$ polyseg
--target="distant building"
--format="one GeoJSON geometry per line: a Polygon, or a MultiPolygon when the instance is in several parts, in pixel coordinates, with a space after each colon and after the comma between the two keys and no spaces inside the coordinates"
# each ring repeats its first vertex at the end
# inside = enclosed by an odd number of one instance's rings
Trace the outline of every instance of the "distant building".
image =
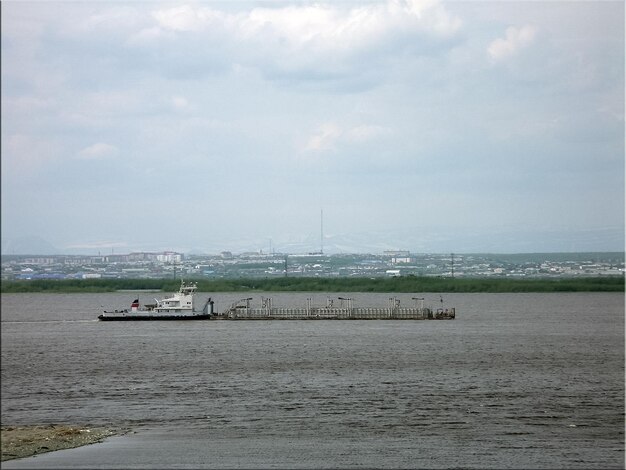
{"type": "Polygon", "coordinates": [[[184,256],[180,253],[172,252],[163,252],[162,254],[158,254],[156,258],[157,258],[157,261],[165,263],[178,263],[182,262],[184,256]]]}
{"type": "Polygon", "coordinates": [[[83,274],[82,275],[82,279],[98,279],[102,278],[102,275],[98,273],[85,273],[83,274]]]}
{"type": "Polygon", "coordinates": [[[411,253],[407,250],[387,250],[383,252],[383,255],[393,257],[409,257],[411,253]]]}
{"type": "Polygon", "coordinates": [[[23,262],[26,264],[39,265],[43,265],[54,264],[56,261],[54,257],[31,257],[29,258],[25,258],[23,262]]]}
{"type": "Polygon", "coordinates": [[[105,263],[123,263],[128,262],[128,255],[117,255],[111,254],[113,255],[108,255],[104,257],[105,263]]]}
{"type": "Polygon", "coordinates": [[[154,254],[142,252],[133,252],[128,255],[128,261],[132,262],[149,261],[153,261],[157,258],[154,254]]]}

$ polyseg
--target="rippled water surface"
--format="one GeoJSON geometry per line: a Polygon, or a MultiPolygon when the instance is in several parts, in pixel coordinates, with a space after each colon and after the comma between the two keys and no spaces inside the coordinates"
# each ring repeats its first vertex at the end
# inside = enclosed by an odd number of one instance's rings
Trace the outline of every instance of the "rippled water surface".
{"type": "MultiPolygon", "coordinates": [[[[138,294],[146,303],[162,293],[124,293],[106,294],[2,294],[2,424],[58,423],[126,426],[159,440],[161,448],[176,446],[177,466],[231,468],[273,467],[488,468],[624,468],[624,295],[620,293],[514,294],[444,294],[445,305],[458,309],[455,321],[271,321],[97,322],[100,306],[122,308],[138,294]]],[[[309,296],[317,306],[326,303],[326,294],[273,294],[274,306],[304,306],[309,296]]],[[[359,306],[385,306],[389,294],[345,293],[359,306]]],[[[219,311],[245,294],[211,294],[219,311]]],[[[439,295],[426,295],[426,305],[439,306],[439,295]]],[[[404,305],[414,305],[409,294],[398,295],[404,305]]]]}

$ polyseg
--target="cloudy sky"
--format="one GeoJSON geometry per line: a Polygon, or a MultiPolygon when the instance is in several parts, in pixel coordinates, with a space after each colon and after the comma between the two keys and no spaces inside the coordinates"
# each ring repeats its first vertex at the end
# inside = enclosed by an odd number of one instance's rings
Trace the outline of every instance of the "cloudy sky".
{"type": "Polygon", "coordinates": [[[15,252],[19,240],[40,237],[60,251],[125,252],[140,250],[218,251],[248,249],[319,249],[321,210],[327,250],[363,249],[394,248],[421,251],[522,251],[623,250],[624,237],[624,3],[620,1],[491,2],[419,0],[288,2],[124,2],[2,1],[2,252],[15,252]],[[449,246],[435,243],[453,232],[449,246]]]}

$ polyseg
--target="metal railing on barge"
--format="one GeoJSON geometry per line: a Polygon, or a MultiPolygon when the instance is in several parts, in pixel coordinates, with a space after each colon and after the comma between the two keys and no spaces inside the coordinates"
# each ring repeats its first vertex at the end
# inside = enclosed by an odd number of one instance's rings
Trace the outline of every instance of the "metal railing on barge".
{"type": "Polygon", "coordinates": [[[381,319],[415,320],[438,319],[455,319],[455,308],[447,309],[440,308],[435,311],[429,307],[400,307],[398,299],[390,298],[388,307],[354,307],[351,299],[339,298],[341,305],[337,308],[330,300],[325,307],[316,307],[312,305],[311,299],[307,299],[307,307],[273,307],[271,298],[262,298],[262,307],[250,307],[250,297],[234,303],[224,312],[216,315],[216,319],[245,320],[270,320],[275,319],[294,320],[319,319],[358,320],[381,319]]]}

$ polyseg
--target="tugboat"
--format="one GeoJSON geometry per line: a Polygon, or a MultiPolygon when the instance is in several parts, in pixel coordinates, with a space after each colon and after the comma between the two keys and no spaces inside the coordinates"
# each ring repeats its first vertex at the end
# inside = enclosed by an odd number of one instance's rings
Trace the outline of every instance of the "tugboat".
{"type": "Polygon", "coordinates": [[[105,311],[97,318],[102,321],[129,321],[152,320],[208,320],[212,318],[214,303],[209,297],[202,310],[198,311],[194,310],[194,297],[198,286],[194,283],[185,284],[181,279],[181,285],[179,291],[171,296],[160,300],[155,299],[156,304],[146,305],[141,306],[137,297],[131,304],[130,309],[126,309],[110,311],[105,311]]]}

